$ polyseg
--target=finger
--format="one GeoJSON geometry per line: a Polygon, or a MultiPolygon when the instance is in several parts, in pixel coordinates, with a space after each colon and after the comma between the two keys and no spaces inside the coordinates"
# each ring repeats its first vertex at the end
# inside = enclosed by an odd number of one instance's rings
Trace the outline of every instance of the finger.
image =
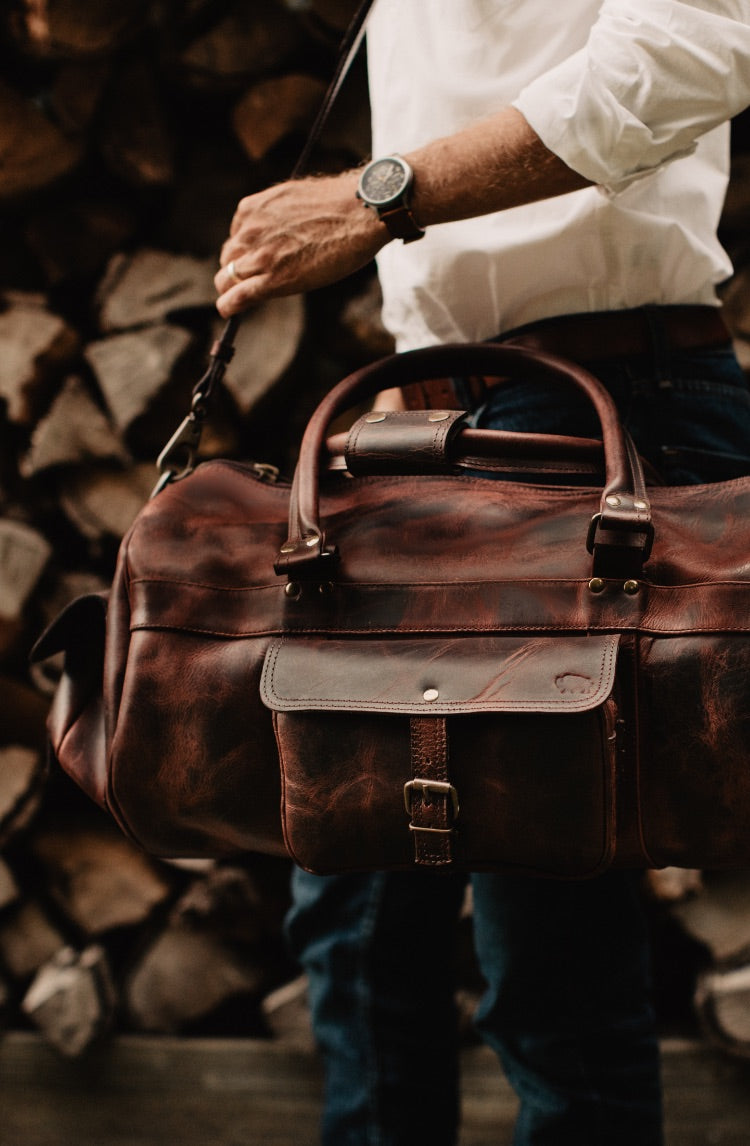
{"type": "Polygon", "coordinates": [[[246,279],[224,291],[217,300],[216,306],[220,314],[225,318],[241,313],[253,306],[273,297],[274,293],[270,286],[272,276],[259,274],[246,279]]]}
{"type": "Polygon", "coordinates": [[[248,212],[251,197],[245,197],[239,201],[230,224],[229,234],[232,238],[243,225],[246,221],[246,217],[248,212]]]}
{"type": "Polygon", "coordinates": [[[230,259],[227,261],[222,260],[223,264],[214,276],[214,284],[219,295],[242,282],[253,271],[250,269],[247,274],[243,269],[243,265],[240,259],[230,259]]]}

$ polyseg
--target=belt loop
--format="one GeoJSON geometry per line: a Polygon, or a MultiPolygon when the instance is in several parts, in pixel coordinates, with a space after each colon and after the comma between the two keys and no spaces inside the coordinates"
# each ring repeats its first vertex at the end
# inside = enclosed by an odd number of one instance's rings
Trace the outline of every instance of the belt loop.
{"type": "Polygon", "coordinates": [[[672,387],[672,349],[666,324],[664,320],[664,308],[656,305],[646,305],[642,309],[648,328],[651,345],[653,364],[653,378],[658,389],[668,389],[672,387]]]}

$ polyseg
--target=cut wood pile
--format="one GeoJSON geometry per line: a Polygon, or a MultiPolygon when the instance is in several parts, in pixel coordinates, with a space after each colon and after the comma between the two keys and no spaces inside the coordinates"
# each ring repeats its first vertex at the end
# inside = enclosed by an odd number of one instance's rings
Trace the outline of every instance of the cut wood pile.
{"type": "MultiPolygon", "coordinates": [[[[69,599],[109,582],[119,540],[156,482],[155,457],[190,408],[191,388],[204,371],[208,349],[223,325],[214,308],[213,276],[238,198],[287,176],[322,97],[354,0],[179,0],[17,0],[0,11],[0,585],[0,1006],[8,1024],[37,1026],[66,1054],[78,1054],[106,1029],[262,1034],[276,1005],[262,1000],[294,975],[279,939],[289,880],[287,864],[251,856],[243,864],[180,866],[152,862],[122,839],[58,772],[45,770],[43,720],[58,669],[54,663],[30,670],[26,658],[35,637],[69,599]]],[[[257,459],[289,471],[303,424],[324,391],[356,365],[392,349],[379,320],[379,299],[371,268],[342,288],[270,302],[243,321],[225,388],[205,433],[201,452],[257,459]]],[[[319,171],[359,164],[369,148],[364,67],[359,64],[312,162],[319,171]]]]}
{"type": "MultiPolygon", "coordinates": [[[[28,649],[49,620],[75,595],[108,585],[120,539],[155,483],[154,459],[190,406],[190,393],[221,325],[214,309],[213,273],[239,197],[286,177],[317,107],[355,0],[14,0],[0,10],[0,699],[0,1010],[8,1026],[37,1026],[64,1055],[80,1054],[108,1030],[277,1035],[303,1044],[308,1038],[303,993],[283,950],[280,925],[287,902],[287,864],[251,856],[238,863],[180,865],[152,861],[128,844],[58,771],[45,768],[44,721],[57,666],[28,667],[28,649]]],[[[251,458],[290,470],[302,427],[323,392],[352,368],[392,349],[379,320],[377,287],[370,267],[346,284],[310,296],[275,300],[247,317],[240,329],[237,352],[202,444],[202,454],[251,458]]],[[[711,914],[689,923],[688,909],[707,902],[706,882],[690,899],[678,892],[680,921],[706,956],[698,1003],[711,1038],[727,1023],[733,1046],[750,1046],[750,935],[719,942],[711,914]]],[[[750,371],[750,150],[740,121],[724,232],[738,266],[726,296],[740,354],[750,371]]],[[[315,169],[327,171],[358,163],[368,152],[365,78],[357,68],[315,158],[315,169]]],[[[469,1013],[478,987],[468,959],[461,1006],[469,1013]]],[[[729,896],[723,936],[740,907],[729,896]]]]}

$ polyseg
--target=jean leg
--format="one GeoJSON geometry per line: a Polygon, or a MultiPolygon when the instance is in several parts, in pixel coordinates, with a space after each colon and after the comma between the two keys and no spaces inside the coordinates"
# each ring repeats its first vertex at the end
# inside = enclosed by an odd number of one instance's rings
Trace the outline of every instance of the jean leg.
{"type": "Polygon", "coordinates": [[[478,874],[473,877],[475,946],[487,987],[477,1018],[478,1030],[499,1056],[521,1103],[513,1146],[658,1146],[662,1141],[658,1049],[650,990],[650,952],[636,876],[616,871],[590,881],[568,883],[509,875],[478,874]]]}
{"type": "Polygon", "coordinates": [[[458,1119],[458,1081],[454,965],[456,922],[463,896],[464,879],[431,872],[387,873],[322,877],[295,870],[293,878],[294,903],[287,920],[287,935],[293,952],[309,976],[312,1022],[325,1066],[325,1093],[322,1141],[325,1146],[454,1146],[458,1119]]]}

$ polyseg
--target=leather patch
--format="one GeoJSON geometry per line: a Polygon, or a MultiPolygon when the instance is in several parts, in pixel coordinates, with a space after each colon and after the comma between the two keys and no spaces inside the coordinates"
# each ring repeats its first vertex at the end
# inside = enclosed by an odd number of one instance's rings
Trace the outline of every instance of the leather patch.
{"type": "Polygon", "coordinates": [[[361,416],[349,431],[344,452],[347,468],[354,475],[446,472],[452,468],[447,448],[467,416],[464,411],[438,410],[374,412],[361,416]]]}

